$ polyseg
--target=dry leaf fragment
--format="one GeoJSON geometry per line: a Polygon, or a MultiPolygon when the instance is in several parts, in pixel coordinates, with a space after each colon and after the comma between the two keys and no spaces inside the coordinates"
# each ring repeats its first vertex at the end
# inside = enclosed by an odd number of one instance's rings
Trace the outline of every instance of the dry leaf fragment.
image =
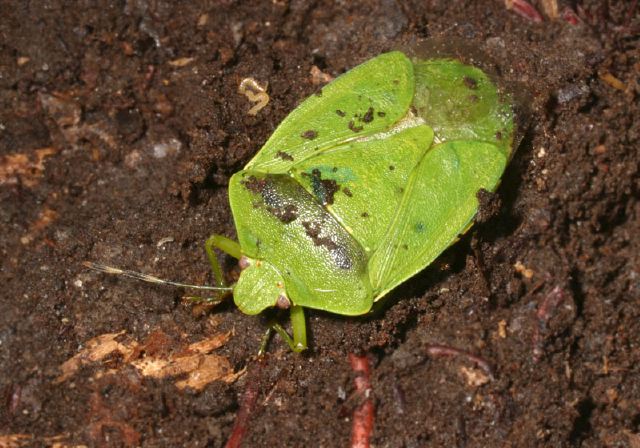
{"type": "Polygon", "coordinates": [[[615,89],[624,91],[626,89],[626,85],[620,80],[610,73],[608,71],[607,73],[601,74],[599,76],[601,80],[607,84],[615,89]]]}
{"type": "Polygon", "coordinates": [[[181,57],[183,58],[178,58],[174,60],[169,61],[169,65],[176,67],[183,67],[189,64],[195,60],[195,58],[191,57],[181,57]]]}
{"type": "Polygon", "coordinates": [[[624,434],[627,436],[629,443],[630,448],[640,448],[640,434],[631,432],[631,431],[624,429],[626,430],[623,430],[624,434]]]}
{"type": "Polygon", "coordinates": [[[471,387],[478,387],[488,383],[490,379],[482,370],[473,368],[468,368],[463,366],[460,367],[460,371],[464,378],[467,385],[471,387]]]}
{"type": "Polygon", "coordinates": [[[212,354],[208,355],[199,355],[199,362],[197,368],[190,371],[186,379],[177,381],[175,384],[180,389],[191,388],[195,390],[201,390],[207,385],[214,381],[219,380],[229,383],[234,382],[238,376],[233,371],[233,369],[227,358],[217,355],[212,354]]]}
{"type": "Polygon", "coordinates": [[[531,269],[526,267],[522,262],[518,261],[514,264],[514,269],[524,277],[528,279],[531,279],[534,275],[534,271],[531,269]]]}
{"type": "Polygon", "coordinates": [[[330,82],[334,79],[332,76],[321,71],[317,66],[313,65],[310,71],[312,84],[317,85],[322,84],[326,84],[330,82]]]}
{"type": "Polygon", "coordinates": [[[167,359],[148,357],[133,361],[132,365],[138,369],[142,375],[157,378],[171,377],[186,374],[186,379],[177,381],[176,386],[181,389],[188,387],[199,390],[215,380],[230,382],[235,380],[232,367],[228,360],[221,356],[209,353],[225,344],[231,336],[231,332],[215,335],[211,338],[191,344],[184,353],[171,356],[167,359]]]}
{"type": "Polygon", "coordinates": [[[53,448],[87,448],[86,445],[69,442],[69,434],[62,434],[51,436],[38,437],[30,434],[17,433],[13,434],[0,435],[0,448],[16,448],[32,446],[45,446],[53,448]]]}
{"type": "Polygon", "coordinates": [[[62,364],[60,368],[63,373],[54,382],[59,383],[64,381],[73,375],[84,365],[102,360],[114,353],[118,353],[126,359],[133,354],[138,345],[135,341],[119,342],[115,340],[126,332],[124,330],[117,333],[109,333],[98,336],[90,340],[85,344],[85,348],[77,354],[62,364]]]}
{"type": "Polygon", "coordinates": [[[22,153],[8,154],[0,158],[0,185],[11,185],[20,184],[30,188],[36,185],[43,174],[44,168],[44,162],[46,158],[58,152],[58,150],[52,147],[44,147],[33,151],[35,159],[32,154],[27,155],[22,153]]]}
{"type": "Polygon", "coordinates": [[[15,448],[23,446],[27,446],[26,444],[32,440],[33,436],[26,434],[21,434],[17,433],[17,434],[0,435],[0,448],[15,448]]]}
{"type": "Polygon", "coordinates": [[[507,324],[506,320],[503,319],[498,322],[498,335],[503,339],[507,337],[507,333],[506,328],[507,330],[507,324]]]}
{"type": "Polygon", "coordinates": [[[205,13],[200,15],[197,22],[197,26],[200,27],[207,25],[207,24],[209,20],[209,14],[205,13]]]}
{"type": "Polygon", "coordinates": [[[541,5],[542,3],[542,8],[544,12],[549,18],[554,20],[558,18],[559,14],[558,5],[557,0],[542,0],[541,5]]]}
{"type": "Polygon", "coordinates": [[[21,243],[25,245],[31,243],[35,238],[37,234],[47,227],[54,221],[58,218],[58,214],[55,210],[45,207],[40,213],[37,220],[31,224],[29,228],[29,232],[20,238],[21,243]]]}
{"type": "MultiPolygon", "coordinates": [[[[219,380],[229,383],[234,382],[243,372],[234,373],[233,368],[226,357],[209,353],[222,346],[230,339],[232,332],[216,334],[209,338],[191,344],[180,352],[167,356],[151,354],[142,358],[134,359],[145,349],[137,342],[132,340],[118,341],[118,337],[124,334],[124,330],[117,333],[104,334],[90,340],[82,351],[61,365],[62,374],[55,380],[56,384],[64,381],[73,375],[84,365],[102,360],[115,353],[121,355],[125,361],[137,369],[141,375],[158,379],[181,376],[175,383],[178,388],[183,389],[187,387],[200,390],[213,381],[219,380]]],[[[117,373],[116,369],[106,373],[117,373]]],[[[99,371],[98,376],[103,374],[99,371]]]]}
{"type": "Polygon", "coordinates": [[[80,105],[71,95],[66,93],[57,92],[52,94],[40,93],[39,96],[40,101],[45,111],[55,122],[59,128],[63,129],[76,126],[80,123],[82,115],[82,110],[80,105]]]}
{"type": "Polygon", "coordinates": [[[190,344],[187,349],[188,351],[201,354],[208,353],[226,344],[230,338],[232,332],[223,333],[217,334],[210,338],[190,344]]]}

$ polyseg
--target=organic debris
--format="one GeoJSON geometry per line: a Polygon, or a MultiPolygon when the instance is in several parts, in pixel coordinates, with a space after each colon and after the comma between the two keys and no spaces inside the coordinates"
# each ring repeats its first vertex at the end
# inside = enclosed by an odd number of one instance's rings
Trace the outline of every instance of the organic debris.
{"type": "Polygon", "coordinates": [[[144,357],[145,346],[126,336],[124,330],[120,332],[104,334],[91,339],[85,344],[85,348],[60,366],[62,373],[54,382],[59,383],[64,382],[76,373],[83,366],[101,361],[113,356],[118,356],[122,358],[123,364],[129,364],[136,368],[142,376],[160,379],[170,377],[182,377],[174,383],[180,389],[190,388],[196,390],[201,390],[207,385],[214,381],[219,380],[228,383],[234,382],[242,372],[235,373],[227,358],[209,352],[224,345],[230,338],[231,332],[216,334],[209,338],[191,344],[182,350],[166,356],[152,353],[144,357]]]}
{"type": "Polygon", "coordinates": [[[57,153],[59,151],[52,147],[44,147],[46,148],[35,149],[32,154],[18,153],[10,154],[0,157],[0,185],[15,185],[19,184],[31,188],[37,185],[44,172],[44,162],[46,158],[57,153]]]}
{"type": "Polygon", "coordinates": [[[253,78],[249,77],[242,80],[238,88],[239,93],[247,97],[249,101],[256,103],[253,107],[251,107],[247,113],[249,115],[254,116],[268,104],[270,98],[267,93],[268,83],[265,83],[264,87],[258,84],[258,82],[253,78]]]}

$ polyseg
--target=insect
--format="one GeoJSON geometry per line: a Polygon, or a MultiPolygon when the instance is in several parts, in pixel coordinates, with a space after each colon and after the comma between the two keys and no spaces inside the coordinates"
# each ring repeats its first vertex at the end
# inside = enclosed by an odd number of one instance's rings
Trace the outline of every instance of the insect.
{"type": "Polygon", "coordinates": [[[307,349],[304,307],[349,316],[363,315],[390,291],[423,269],[470,227],[478,208],[477,194],[480,189],[494,191],[510,158],[514,141],[514,113],[510,98],[482,70],[452,58],[420,59],[395,50],[375,57],[340,76],[300,104],[282,122],[255,157],[229,180],[229,198],[239,242],[215,234],[205,244],[217,285],[209,289],[232,290],[235,303],[245,314],[256,315],[271,307],[290,309],[292,337],[278,323],[271,326],[295,352],[307,349]],[[226,287],[214,248],[238,259],[242,272],[236,284],[226,287]]]}

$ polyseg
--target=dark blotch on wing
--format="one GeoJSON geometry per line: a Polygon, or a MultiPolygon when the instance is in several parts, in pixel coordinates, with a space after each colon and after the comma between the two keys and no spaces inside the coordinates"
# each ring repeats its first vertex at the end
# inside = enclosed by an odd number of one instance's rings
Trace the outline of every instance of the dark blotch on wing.
{"type": "MultiPolygon", "coordinates": [[[[335,194],[340,188],[335,179],[322,179],[322,172],[318,169],[313,169],[311,173],[311,187],[314,195],[322,205],[333,204],[335,194]]],[[[303,175],[309,176],[309,173],[303,173],[303,175]]]]}
{"type": "Polygon", "coordinates": [[[322,236],[322,227],[321,223],[315,222],[301,222],[304,228],[306,233],[311,239],[314,245],[325,247],[330,253],[336,266],[343,270],[351,269],[353,263],[349,255],[349,250],[345,247],[340,245],[327,236],[322,236]]]}
{"type": "Polygon", "coordinates": [[[348,128],[352,131],[356,133],[362,131],[363,127],[364,126],[356,126],[354,120],[350,120],[348,124],[348,128]]]}
{"type": "Polygon", "coordinates": [[[478,88],[478,84],[477,80],[471,77],[467,76],[466,75],[463,79],[463,81],[466,87],[474,90],[478,88]]]}
{"type": "MultiPolygon", "coordinates": [[[[251,175],[248,179],[241,182],[245,187],[254,194],[260,194],[266,210],[282,222],[286,224],[293,222],[297,219],[298,209],[295,204],[288,203],[287,199],[282,196],[277,190],[270,179],[259,179],[251,175]]],[[[254,208],[259,208],[262,204],[258,203],[254,203],[254,208]]]]}
{"type": "Polygon", "coordinates": [[[302,138],[310,140],[317,138],[318,134],[315,130],[308,130],[301,134],[301,136],[302,138]]]}
{"type": "Polygon", "coordinates": [[[370,123],[374,118],[374,111],[373,107],[369,107],[369,108],[365,114],[363,115],[362,120],[365,123],[370,123]]]}
{"type": "Polygon", "coordinates": [[[283,151],[278,151],[276,154],[276,156],[286,161],[294,161],[294,157],[287,153],[283,151]]]}
{"type": "Polygon", "coordinates": [[[288,204],[281,207],[267,207],[267,210],[282,222],[286,224],[292,222],[297,219],[297,215],[298,209],[294,204],[288,204]]]}
{"type": "Polygon", "coordinates": [[[255,194],[261,194],[267,183],[266,179],[259,179],[254,176],[250,176],[247,180],[242,180],[240,183],[245,186],[245,188],[255,194]]]}

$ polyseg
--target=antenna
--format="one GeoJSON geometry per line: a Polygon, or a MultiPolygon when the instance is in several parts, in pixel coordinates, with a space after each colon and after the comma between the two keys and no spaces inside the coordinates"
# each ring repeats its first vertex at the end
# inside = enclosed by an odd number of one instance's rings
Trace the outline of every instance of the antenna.
{"type": "Polygon", "coordinates": [[[233,291],[233,287],[227,286],[212,286],[194,285],[161,279],[154,276],[133,271],[121,269],[106,265],[86,261],[82,263],[87,268],[112,275],[120,275],[139,280],[151,283],[169,285],[173,286],[199,290],[224,291],[233,291]]]}

